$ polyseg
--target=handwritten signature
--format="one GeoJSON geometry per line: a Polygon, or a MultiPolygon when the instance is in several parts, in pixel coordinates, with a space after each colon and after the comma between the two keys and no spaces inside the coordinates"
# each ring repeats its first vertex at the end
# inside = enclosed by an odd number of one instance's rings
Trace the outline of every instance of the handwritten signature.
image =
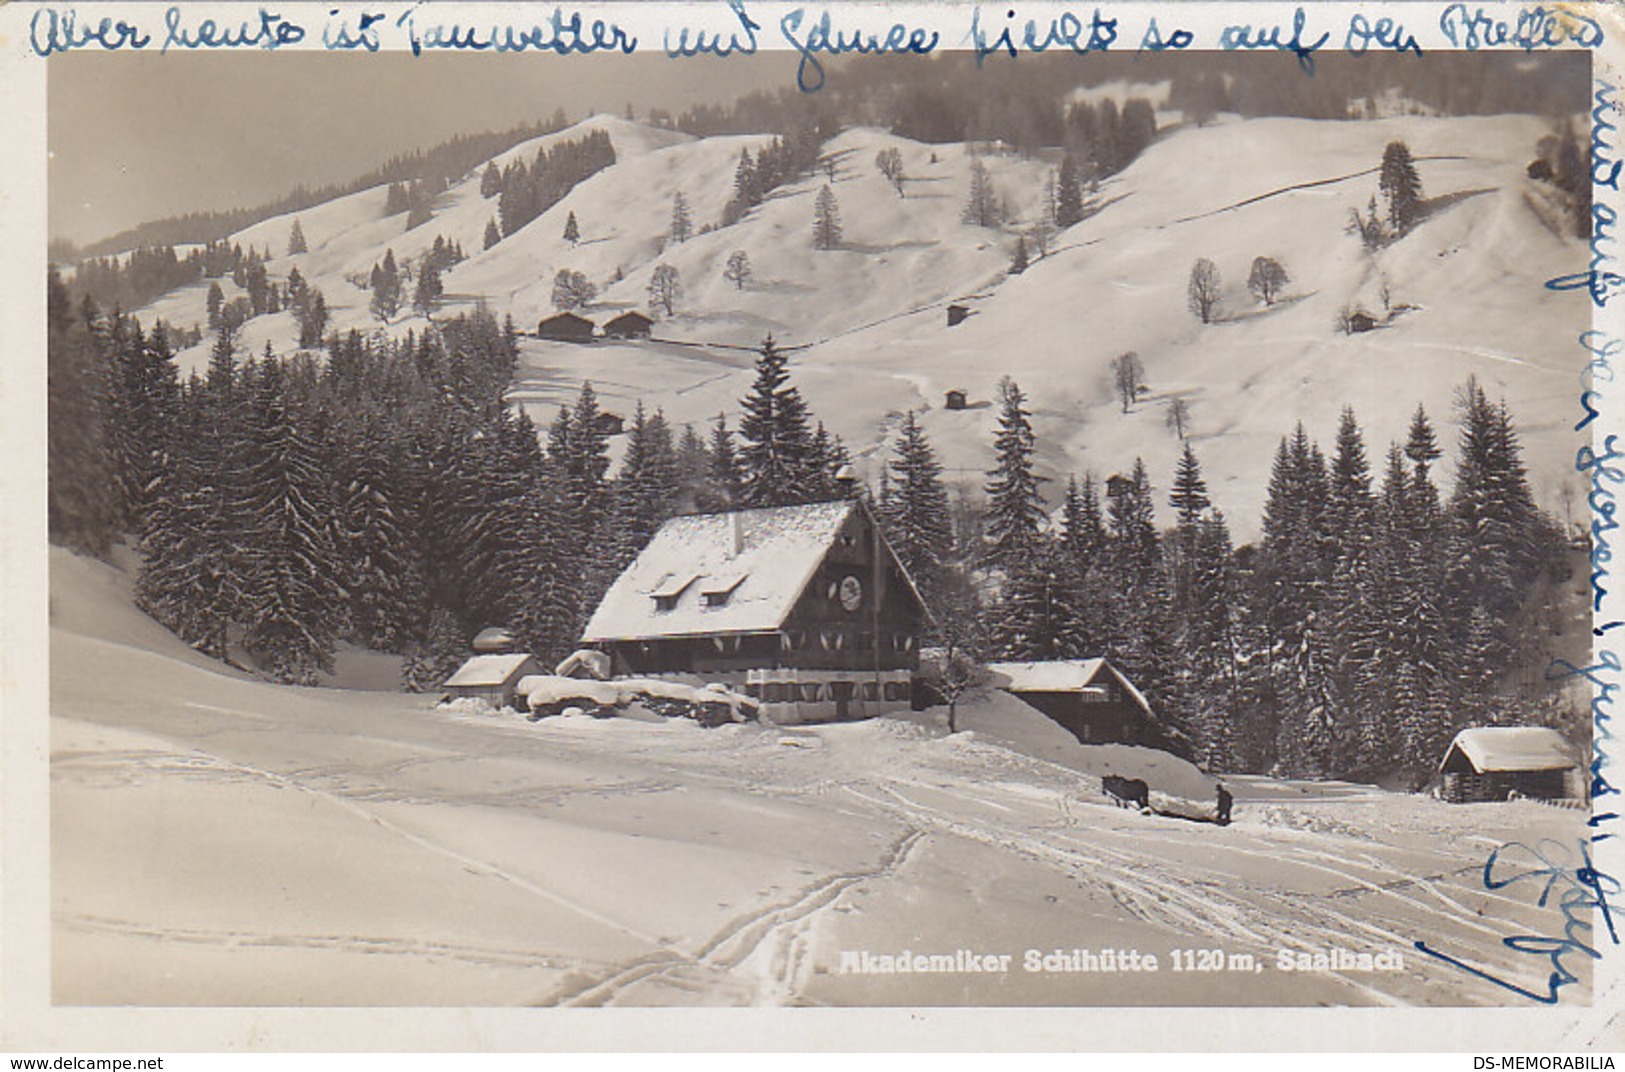
{"type": "Polygon", "coordinates": [[[1487,859],[1482,876],[1485,889],[1500,890],[1522,884],[1539,889],[1536,905],[1546,907],[1556,892],[1564,923],[1561,938],[1529,934],[1504,937],[1501,944],[1517,953],[1545,958],[1550,967],[1544,992],[1525,988],[1432,947],[1420,940],[1413,942],[1417,950],[1504,989],[1543,1004],[1556,1004],[1560,989],[1579,981],[1573,958],[1601,959],[1592,913],[1596,912],[1609,941],[1617,946],[1619,939],[1608,897],[1621,891],[1619,881],[1597,870],[1591,858],[1589,841],[1579,841],[1577,855],[1567,844],[1546,838],[1532,847],[1516,842],[1499,847],[1487,859]]]}

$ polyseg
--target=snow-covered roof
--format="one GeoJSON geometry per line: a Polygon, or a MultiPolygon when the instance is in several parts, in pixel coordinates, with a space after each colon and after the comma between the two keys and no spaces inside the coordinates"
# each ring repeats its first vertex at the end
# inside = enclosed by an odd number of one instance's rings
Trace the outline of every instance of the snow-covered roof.
{"type": "Polygon", "coordinates": [[[529,654],[519,653],[503,654],[482,654],[471,657],[444,683],[444,687],[472,687],[495,686],[504,684],[532,658],[529,654]]]}
{"type": "Polygon", "coordinates": [[[988,664],[988,668],[995,676],[995,682],[999,687],[1012,692],[1079,692],[1098,684],[1096,680],[1103,669],[1116,678],[1141,707],[1150,712],[1150,705],[1142,693],[1103,657],[1089,659],[1024,662],[997,662],[988,664]]]}
{"type": "Polygon", "coordinates": [[[645,549],[611,586],[583,632],[585,642],[773,631],[782,625],[856,505],[851,500],[672,518],[662,525],[645,549]]]}
{"type": "Polygon", "coordinates": [[[473,639],[472,646],[476,652],[501,652],[514,646],[515,640],[511,633],[503,627],[493,626],[483,630],[473,639]]]}
{"type": "Polygon", "coordinates": [[[1475,769],[1481,772],[1498,771],[1508,772],[1565,769],[1575,766],[1575,762],[1566,742],[1557,731],[1544,727],[1477,727],[1463,730],[1457,734],[1441,765],[1449,762],[1450,754],[1458,750],[1466,757],[1475,769]]]}

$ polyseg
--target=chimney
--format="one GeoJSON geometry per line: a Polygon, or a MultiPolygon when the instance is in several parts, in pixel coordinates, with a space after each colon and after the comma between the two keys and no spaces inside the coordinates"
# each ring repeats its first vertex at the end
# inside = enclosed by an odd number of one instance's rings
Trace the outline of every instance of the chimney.
{"type": "Polygon", "coordinates": [[[729,514],[729,518],[732,552],[733,556],[738,556],[743,550],[743,538],[742,515],[740,511],[734,511],[729,514]]]}

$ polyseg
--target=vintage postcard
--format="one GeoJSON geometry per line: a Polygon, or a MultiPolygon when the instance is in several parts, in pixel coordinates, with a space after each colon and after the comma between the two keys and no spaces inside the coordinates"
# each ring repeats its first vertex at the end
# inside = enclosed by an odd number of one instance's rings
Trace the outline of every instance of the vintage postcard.
{"type": "Polygon", "coordinates": [[[1621,1047],[1619,806],[1610,717],[1621,678],[1611,546],[1625,455],[1618,447],[1619,18],[1604,5],[799,5],[22,4],[0,9],[7,138],[4,410],[5,1043],[9,1048],[328,1049],[728,1048],[1427,1049],[1552,1053],[1621,1047]]]}

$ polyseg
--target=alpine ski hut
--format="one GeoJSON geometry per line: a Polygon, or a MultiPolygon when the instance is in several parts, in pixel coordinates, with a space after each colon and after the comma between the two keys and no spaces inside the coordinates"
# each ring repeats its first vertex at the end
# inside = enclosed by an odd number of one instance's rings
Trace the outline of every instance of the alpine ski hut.
{"type": "Polygon", "coordinates": [[[1190,749],[1184,737],[1160,724],[1145,696],[1120,672],[1103,657],[1080,660],[1025,662],[997,662],[989,664],[992,684],[1031,705],[1086,744],[1116,743],[1154,747],[1188,758],[1190,749]]]}
{"type": "Polygon", "coordinates": [[[908,706],[927,611],[916,589],[861,501],[849,500],[672,518],[662,525],[648,545],[610,587],[584,631],[583,642],[609,653],[616,676],[684,675],[727,685],[756,699],[769,720],[788,722],[868,717],[908,706]]]}
{"type": "Polygon", "coordinates": [[[520,653],[476,654],[466,661],[445,683],[445,687],[454,698],[468,697],[480,699],[494,706],[512,706],[518,681],[526,675],[546,672],[532,655],[520,653]]]}
{"type": "Polygon", "coordinates": [[[1557,731],[1544,727],[1476,727],[1459,731],[1439,766],[1443,784],[1443,799],[1453,803],[1503,801],[1514,795],[1546,799],[1561,799],[1569,796],[1568,774],[1576,765],[1566,742],[1557,731]]]}

